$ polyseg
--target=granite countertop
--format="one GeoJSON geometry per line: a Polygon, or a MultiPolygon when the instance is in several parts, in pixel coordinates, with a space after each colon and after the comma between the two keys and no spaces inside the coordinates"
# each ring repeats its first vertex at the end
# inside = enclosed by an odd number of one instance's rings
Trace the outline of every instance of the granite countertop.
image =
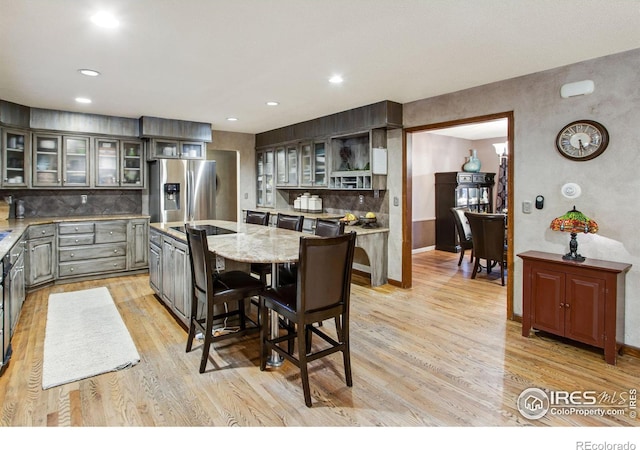
{"type": "MultiPolygon", "coordinates": [[[[237,234],[228,234],[208,236],[209,243],[215,247],[217,253],[224,257],[242,262],[287,262],[296,261],[298,254],[300,233],[271,226],[266,226],[229,221],[213,220],[203,220],[191,222],[196,225],[213,225],[235,231],[237,234]]],[[[186,243],[186,237],[184,233],[172,229],[172,227],[184,226],[184,222],[169,222],[165,223],[151,223],[150,228],[170,236],[186,243]]],[[[388,232],[388,229],[379,228],[371,229],[364,229],[360,227],[351,227],[347,226],[345,231],[355,231],[357,235],[368,235],[388,232]]]]}
{"type": "MultiPolygon", "coordinates": [[[[341,218],[345,214],[322,212],[313,212],[297,211],[293,209],[289,208],[279,209],[258,207],[251,209],[253,211],[268,212],[273,215],[277,215],[279,213],[291,215],[302,215],[306,218],[313,219],[337,219],[341,218]]],[[[243,209],[245,212],[249,209],[243,209]]]]}
{"type": "Polygon", "coordinates": [[[30,225],[41,225],[64,222],[87,221],[129,219],[148,218],[151,216],[138,214],[125,214],[123,215],[102,215],[80,216],[52,217],[40,217],[20,219],[8,219],[0,220],[0,232],[9,232],[4,238],[0,240],[0,256],[4,257],[19,240],[30,225]]]}
{"type": "MultiPolygon", "coordinates": [[[[214,225],[230,229],[237,232],[245,232],[248,226],[254,226],[240,221],[236,222],[230,221],[206,220],[202,220],[193,222],[191,223],[198,225],[214,225]]],[[[172,229],[172,227],[183,226],[184,222],[168,222],[166,223],[151,223],[150,228],[154,229],[170,236],[186,242],[185,234],[172,229]]],[[[390,229],[381,227],[377,228],[364,228],[360,226],[345,226],[345,232],[356,232],[357,235],[367,235],[381,233],[388,233],[390,229]]],[[[262,227],[262,225],[254,225],[258,227],[262,227]]],[[[270,228],[277,228],[275,227],[267,227],[270,228]]]]}

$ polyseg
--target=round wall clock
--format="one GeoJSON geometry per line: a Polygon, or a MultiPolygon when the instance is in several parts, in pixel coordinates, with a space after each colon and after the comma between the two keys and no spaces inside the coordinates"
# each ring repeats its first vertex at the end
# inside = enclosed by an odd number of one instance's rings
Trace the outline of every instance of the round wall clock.
{"type": "Polygon", "coordinates": [[[604,126],[597,122],[589,120],[580,120],[571,123],[562,128],[558,134],[556,140],[556,146],[561,155],[569,159],[577,161],[585,161],[595,158],[604,152],[607,147],[609,140],[608,132],[604,126]]]}

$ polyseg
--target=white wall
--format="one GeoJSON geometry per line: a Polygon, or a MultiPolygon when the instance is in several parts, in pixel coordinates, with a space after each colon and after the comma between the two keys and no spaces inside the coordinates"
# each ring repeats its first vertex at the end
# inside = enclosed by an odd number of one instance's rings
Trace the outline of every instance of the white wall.
{"type": "MultiPolygon", "coordinates": [[[[514,210],[511,215],[514,222],[514,255],[531,249],[560,254],[567,252],[569,239],[566,233],[553,232],[548,228],[551,220],[574,206],[599,223],[598,235],[579,235],[579,251],[586,257],[634,264],[626,279],[625,344],[640,348],[640,244],[636,229],[640,216],[635,197],[640,190],[640,178],[637,167],[640,162],[640,107],[640,70],[640,49],[622,53],[437,97],[415,101],[404,105],[403,114],[404,127],[412,127],[508,111],[514,111],[514,139],[510,161],[514,166],[514,210]],[[563,158],[555,148],[555,136],[563,126],[579,118],[599,121],[607,127],[611,140],[608,148],[599,158],[584,162],[576,162],[563,158]],[[595,93],[567,99],[560,98],[559,89],[564,83],[590,79],[595,82],[595,93]],[[577,182],[582,188],[582,196],[575,200],[566,200],[559,191],[565,182],[577,182]],[[537,194],[545,196],[545,207],[541,210],[533,209],[532,214],[524,214],[520,206],[523,201],[534,201],[537,194]]],[[[522,314],[522,261],[516,257],[514,273],[511,280],[514,286],[514,312],[522,314]]]]}

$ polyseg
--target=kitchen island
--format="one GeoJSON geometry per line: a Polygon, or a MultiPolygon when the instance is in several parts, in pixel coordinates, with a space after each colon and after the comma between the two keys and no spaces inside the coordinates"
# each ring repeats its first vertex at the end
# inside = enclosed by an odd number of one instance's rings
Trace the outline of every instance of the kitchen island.
{"type": "MultiPolygon", "coordinates": [[[[278,230],[274,227],[267,227],[239,222],[210,220],[192,222],[196,225],[211,225],[241,233],[251,235],[253,239],[244,239],[240,241],[230,234],[209,237],[210,249],[224,256],[224,248],[229,245],[234,246],[234,252],[235,258],[241,251],[246,253],[245,261],[256,261],[260,260],[261,249],[265,249],[265,254],[273,254],[279,252],[289,254],[291,249],[284,248],[278,250],[283,243],[278,237],[278,230]],[[242,244],[245,248],[237,248],[242,244]]],[[[347,226],[344,231],[357,233],[356,246],[362,249],[367,255],[371,269],[371,285],[375,287],[385,284],[387,280],[387,246],[388,228],[364,228],[357,226],[347,226]]],[[[151,232],[156,231],[186,244],[185,234],[173,228],[182,226],[185,224],[177,222],[173,223],[150,223],[151,232]]],[[[235,259],[241,262],[242,258],[235,259]]],[[[262,262],[271,262],[266,259],[262,262]]]]}

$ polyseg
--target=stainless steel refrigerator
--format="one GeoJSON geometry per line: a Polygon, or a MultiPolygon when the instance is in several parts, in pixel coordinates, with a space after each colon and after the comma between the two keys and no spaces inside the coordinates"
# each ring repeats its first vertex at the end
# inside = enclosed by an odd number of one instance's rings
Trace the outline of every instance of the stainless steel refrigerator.
{"type": "Polygon", "coordinates": [[[151,222],[190,222],[196,220],[210,220],[216,218],[216,161],[160,159],[149,163],[149,211],[151,218],[151,222]]]}

